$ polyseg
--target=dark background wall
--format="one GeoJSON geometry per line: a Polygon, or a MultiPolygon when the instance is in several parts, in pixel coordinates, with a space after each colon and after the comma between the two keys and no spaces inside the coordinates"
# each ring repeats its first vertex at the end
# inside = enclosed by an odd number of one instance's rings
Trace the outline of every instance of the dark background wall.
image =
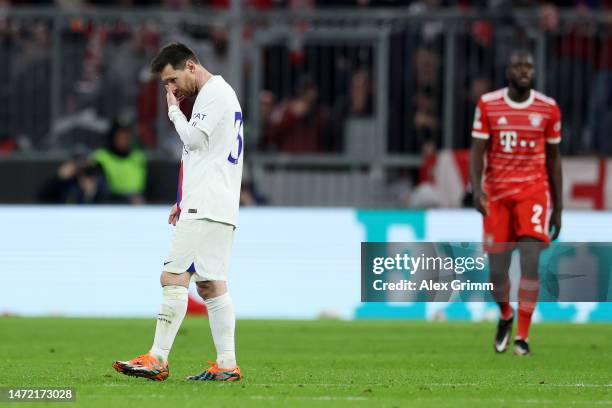
{"type": "MultiPolygon", "coordinates": [[[[12,158],[5,160],[0,160],[0,203],[7,204],[26,203],[37,203],[39,191],[45,182],[54,176],[64,159],[24,159],[12,158]]],[[[176,192],[179,168],[179,164],[175,161],[161,160],[149,160],[148,169],[146,198],[149,203],[165,204],[174,202],[176,198],[176,192]]]]}

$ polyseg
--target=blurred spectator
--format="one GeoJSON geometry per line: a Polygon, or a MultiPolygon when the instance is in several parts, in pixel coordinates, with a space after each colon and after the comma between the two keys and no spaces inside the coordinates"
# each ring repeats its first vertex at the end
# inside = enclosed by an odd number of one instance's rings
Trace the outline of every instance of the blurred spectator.
{"type": "Polygon", "coordinates": [[[439,84],[440,55],[436,51],[425,47],[422,47],[414,52],[413,61],[415,72],[416,87],[420,89],[436,88],[439,84]]]}
{"type": "Polygon", "coordinates": [[[51,89],[48,75],[51,65],[49,35],[49,28],[45,22],[35,21],[30,24],[20,27],[19,34],[13,44],[19,51],[9,62],[11,70],[7,79],[12,116],[8,118],[11,123],[11,132],[21,150],[28,150],[34,147],[40,147],[40,143],[49,130],[50,124],[49,102],[51,89]]]}
{"type": "Polygon", "coordinates": [[[116,203],[142,204],[145,202],[144,193],[146,186],[147,169],[146,164],[146,158],[143,152],[132,148],[133,141],[131,129],[124,125],[114,124],[108,135],[108,144],[106,148],[95,150],[90,159],[101,166],[107,181],[108,193],[108,201],[116,203]]]}
{"type": "Polygon", "coordinates": [[[419,145],[430,142],[439,145],[440,139],[440,122],[439,113],[440,101],[438,97],[440,89],[440,56],[433,51],[426,48],[421,48],[414,52],[413,60],[415,75],[415,88],[412,100],[414,116],[413,117],[413,130],[419,145]]]}
{"type": "Polygon", "coordinates": [[[598,152],[608,154],[612,154],[612,142],[610,137],[612,129],[612,12],[602,26],[602,30],[603,34],[597,42],[597,50],[594,63],[596,69],[592,83],[590,96],[589,119],[590,130],[592,143],[591,147],[598,152]]]}
{"type": "Polygon", "coordinates": [[[346,130],[346,121],[355,118],[371,117],[373,114],[373,91],[370,71],[364,67],[360,67],[350,74],[350,78],[347,91],[342,93],[337,97],[333,111],[333,122],[332,120],[333,132],[332,139],[328,145],[330,151],[339,152],[347,152],[347,146],[344,144],[350,143],[350,139],[357,136],[353,134],[354,129],[348,134],[346,130]]]}
{"type": "Polygon", "coordinates": [[[462,109],[458,109],[463,115],[459,128],[461,133],[456,138],[457,140],[461,140],[460,146],[464,146],[466,147],[471,145],[471,131],[473,123],[475,108],[481,96],[486,93],[491,91],[492,89],[491,81],[487,78],[481,77],[477,77],[472,79],[467,90],[461,94],[464,96],[462,109]]]}
{"type": "Polygon", "coordinates": [[[350,105],[348,111],[348,116],[370,116],[373,112],[373,92],[370,72],[364,68],[359,68],[352,75],[350,87],[350,105]]]}
{"type": "Polygon", "coordinates": [[[468,102],[471,106],[475,106],[478,102],[481,96],[486,93],[491,91],[492,88],[490,80],[486,78],[474,78],[470,85],[470,88],[468,94],[468,102]]]}
{"type": "Polygon", "coordinates": [[[165,36],[168,40],[177,41],[185,44],[194,51],[212,74],[222,76],[227,80],[229,79],[230,67],[228,57],[230,31],[227,25],[224,21],[215,21],[211,25],[203,26],[200,24],[190,24],[186,23],[174,26],[172,32],[166,34],[165,36]]]}
{"type": "Polygon", "coordinates": [[[539,24],[546,29],[545,33],[549,40],[551,53],[549,58],[551,63],[547,73],[547,83],[551,93],[555,98],[563,114],[563,145],[576,152],[584,152],[593,149],[593,140],[588,139],[588,125],[584,119],[588,119],[589,102],[593,97],[589,94],[590,86],[583,86],[587,83],[592,83],[592,68],[597,32],[597,23],[589,17],[589,10],[583,6],[578,6],[575,12],[575,19],[568,20],[563,24],[557,22],[557,26],[550,24],[539,24]]]}
{"type": "Polygon", "coordinates": [[[39,201],[43,203],[64,204],[88,204],[99,203],[103,201],[105,190],[105,184],[103,175],[100,167],[94,164],[84,155],[76,155],[75,157],[63,163],[59,168],[55,176],[44,184],[39,193],[39,201]]]}
{"type": "Polygon", "coordinates": [[[553,4],[544,4],[540,9],[540,29],[545,32],[549,32],[556,31],[559,25],[559,11],[557,7],[553,4]]]}
{"type": "Polygon", "coordinates": [[[300,80],[294,97],[277,106],[271,116],[269,131],[264,137],[264,145],[267,150],[295,153],[313,153],[325,151],[330,139],[329,116],[329,111],[318,102],[319,92],[318,88],[310,78],[305,77],[300,80]]]}
{"type": "Polygon", "coordinates": [[[415,135],[420,143],[434,143],[439,145],[440,141],[440,124],[437,111],[438,107],[437,102],[433,93],[430,89],[417,91],[417,92],[413,99],[415,110],[413,123],[415,135]]]}
{"type": "Polygon", "coordinates": [[[264,90],[260,94],[259,100],[260,110],[260,120],[259,135],[260,139],[258,142],[259,147],[265,150],[267,141],[265,139],[266,135],[269,135],[271,131],[270,127],[271,127],[272,116],[276,99],[274,95],[271,91],[264,90]]]}
{"type": "Polygon", "coordinates": [[[149,62],[157,48],[157,35],[148,26],[143,25],[131,31],[128,27],[118,27],[112,34],[105,45],[102,60],[102,69],[104,74],[99,95],[99,113],[103,116],[110,118],[117,118],[124,123],[134,123],[138,118],[139,96],[148,82],[153,79],[150,74],[149,62]]]}

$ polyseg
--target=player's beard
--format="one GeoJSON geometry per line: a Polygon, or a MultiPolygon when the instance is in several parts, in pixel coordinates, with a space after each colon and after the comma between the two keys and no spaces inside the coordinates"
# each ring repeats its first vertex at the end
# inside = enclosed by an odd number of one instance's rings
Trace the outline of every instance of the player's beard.
{"type": "Polygon", "coordinates": [[[522,84],[517,80],[512,79],[514,80],[511,80],[511,85],[521,93],[521,94],[529,92],[533,87],[533,80],[530,80],[526,86],[522,84]]]}

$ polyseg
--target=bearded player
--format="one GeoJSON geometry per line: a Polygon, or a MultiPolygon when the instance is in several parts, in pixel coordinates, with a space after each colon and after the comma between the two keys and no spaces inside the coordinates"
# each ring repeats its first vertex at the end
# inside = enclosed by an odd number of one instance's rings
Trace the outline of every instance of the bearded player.
{"type": "Polygon", "coordinates": [[[514,353],[521,356],[530,355],[529,338],[529,329],[538,296],[539,284],[538,271],[540,253],[550,242],[558,237],[561,227],[562,199],[562,177],[559,144],[561,140],[561,116],[559,108],[554,100],[532,89],[534,77],[534,64],[532,55],[526,51],[515,51],[510,56],[506,71],[508,87],[483,95],[478,102],[473,126],[470,168],[475,207],[484,217],[484,248],[488,252],[495,300],[499,306],[501,314],[495,338],[495,351],[499,353],[506,351],[512,334],[513,322],[517,314],[518,326],[514,344],[514,353]],[[510,283],[509,272],[512,252],[515,248],[519,250],[521,275],[518,297],[518,311],[513,310],[509,302],[510,283]]]}
{"type": "Polygon", "coordinates": [[[169,376],[168,359],[171,347],[186,313],[190,280],[196,282],[198,294],[203,298],[207,307],[210,328],[217,355],[216,361],[201,373],[186,378],[192,380],[232,381],[242,378],[235,356],[235,311],[226,283],[229,260],[238,213],[243,160],[242,111],[234,90],[221,76],[213,75],[202,66],[193,52],[183,44],[171,43],[160,50],[151,65],[152,72],[159,76],[165,86],[169,117],[184,145],[181,163],[177,201],[171,210],[168,222],[176,227],[161,275],[163,296],[152,346],[149,352],[128,361],[116,361],[112,366],[121,373],[161,381],[169,376]],[[179,109],[179,102],[187,96],[196,96],[190,120],[179,109]]]}

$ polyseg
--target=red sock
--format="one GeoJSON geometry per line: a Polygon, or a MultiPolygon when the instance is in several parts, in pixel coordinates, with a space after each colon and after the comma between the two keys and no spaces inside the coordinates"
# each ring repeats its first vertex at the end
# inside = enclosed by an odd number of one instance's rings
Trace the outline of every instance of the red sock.
{"type": "Polygon", "coordinates": [[[539,280],[532,278],[521,278],[519,290],[518,322],[518,328],[516,337],[527,341],[532,316],[537,302],[539,287],[539,280]]]}
{"type": "Polygon", "coordinates": [[[510,319],[514,315],[513,310],[509,303],[510,289],[510,282],[507,278],[502,281],[498,281],[494,284],[494,288],[493,297],[500,309],[501,319],[506,320],[510,319]]]}
{"type": "Polygon", "coordinates": [[[509,302],[498,302],[498,305],[500,309],[501,318],[502,320],[506,320],[510,319],[513,315],[513,310],[509,302]]]}

